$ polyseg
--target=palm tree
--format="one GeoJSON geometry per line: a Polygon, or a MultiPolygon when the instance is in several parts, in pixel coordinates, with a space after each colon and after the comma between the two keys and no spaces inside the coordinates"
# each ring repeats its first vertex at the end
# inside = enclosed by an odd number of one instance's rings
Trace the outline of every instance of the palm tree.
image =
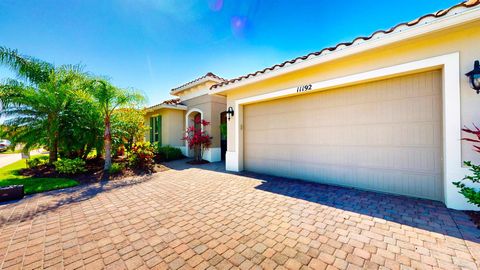
{"type": "Polygon", "coordinates": [[[47,146],[50,152],[49,160],[50,164],[58,159],[58,154],[60,130],[60,117],[74,100],[76,87],[86,76],[81,70],[81,66],[64,66],[56,67],[49,63],[27,56],[20,55],[16,50],[0,47],[0,64],[8,67],[17,74],[17,79],[8,79],[0,84],[0,101],[3,107],[1,113],[5,118],[6,133],[14,144],[23,142],[25,151],[38,146],[47,146]]]}
{"type": "Polygon", "coordinates": [[[112,145],[111,124],[111,119],[112,115],[117,108],[124,107],[133,107],[144,102],[145,99],[143,95],[135,91],[117,88],[105,79],[94,79],[89,82],[89,87],[91,95],[96,99],[103,115],[104,125],[104,143],[105,159],[104,170],[107,171],[110,169],[112,163],[111,158],[112,145]]]}

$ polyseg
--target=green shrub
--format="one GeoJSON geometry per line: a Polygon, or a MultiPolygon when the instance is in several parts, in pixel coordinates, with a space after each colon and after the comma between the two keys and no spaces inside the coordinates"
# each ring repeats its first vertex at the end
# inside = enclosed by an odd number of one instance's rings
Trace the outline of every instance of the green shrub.
{"type": "Polygon", "coordinates": [[[121,172],[122,172],[125,167],[126,166],[122,163],[113,163],[110,169],[109,168],[109,173],[112,174],[117,174],[121,172]]]}
{"type": "Polygon", "coordinates": [[[471,181],[473,183],[480,183],[480,166],[476,165],[474,165],[469,161],[464,162],[464,163],[469,169],[469,170],[474,174],[470,176],[466,176],[463,180],[456,182],[453,183],[456,187],[460,188],[459,194],[460,193],[467,198],[468,202],[473,204],[477,206],[480,206],[480,189],[478,189],[466,186],[462,181],[467,180],[471,181]]]}
{"type": "Polygon", "coordinates": [[[222,123],[220,126],[221,141],[222,140],[226,140],[227,138],[227,125],[226,123],[222,123]]]}
{"type": "Polygon", "coordinates": [[[130,167],[138,169],[142,169],[150,171],[153,169],[154,162],[153,157],[154,159],[154,150],[152,146],[151,146],[149,142],[138,142],[133,144],[131,148],[131,152],[128,161],[130,167]]]}
{"type": "Polygon", "coordinates": [[[155,160],[158,162],[169,161],[181,159],[183,158],[183,155],[180,149],[178,148],[167,145],[168,146],[159,146],[155,151],[155,160]]]}
{"type": "Polygon", "coordinates": [[[55,162],[54,161],[55,170],[60,173],[65,174],[75,174],[83,172],[87,171],[86,170],[85,165],[85,161],[79,158],[74,158],[76,159],[62,159],[55,162]]]}
{"type": "Polygon", "coordinates": [[[48,164],[49,158],[48,156],[35,156],[37,157],[33,157],[26,160],[26,163],[29,168],[33,168],[41,166],[48,164]]]}

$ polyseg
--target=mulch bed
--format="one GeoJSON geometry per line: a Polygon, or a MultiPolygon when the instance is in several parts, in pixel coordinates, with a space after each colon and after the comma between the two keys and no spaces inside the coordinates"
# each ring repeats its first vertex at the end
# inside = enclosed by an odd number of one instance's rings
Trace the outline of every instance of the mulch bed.
{"type": "MultiPolygon", "coordinates": [[[[144,170],[137,170],[126,168],[120,173],[110,175],[106,175],[103,169],[104,163],[104,159],[91,159],[86,161],[86,172],[80,174],[72,175],[67,175],[56,172],[53,166],[46,165],[33,168],[28,168],[20,170],[21,175],[39,178],[45,177],[52,178],[68,178],[76,180],[82,184],[86,184],[98,182],[105,179],[112,180],[118,180],[134,176],[140,176],[149,174],[168,170],[169,168],[164,166],[160,164],[155,164],[152,172],[147,172],[144,170]]],[[[124,163],[125,161],[121,159],[115,159],[114,162],[119,162],[124,163]]]]}
{"type": "Polygon", "coordinates": [[[473,222],[474,222],[478,229],[479,228],[480,230],[480,212],[478,211],[465,211],[468,216],[469,214],[469,216],[473,222]]]}

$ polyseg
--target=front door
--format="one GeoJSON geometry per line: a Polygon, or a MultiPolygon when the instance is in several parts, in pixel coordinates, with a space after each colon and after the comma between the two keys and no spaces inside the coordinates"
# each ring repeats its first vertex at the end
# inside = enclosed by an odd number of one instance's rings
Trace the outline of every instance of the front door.
{"type": "Polygon", "coordinates": [[[220,128],[221,148],[221,159],[225,161],[225,157],[227,149],[227,117],[226,112],[222,112],[220,115],[221,120],[220,123],[220,128]]]}

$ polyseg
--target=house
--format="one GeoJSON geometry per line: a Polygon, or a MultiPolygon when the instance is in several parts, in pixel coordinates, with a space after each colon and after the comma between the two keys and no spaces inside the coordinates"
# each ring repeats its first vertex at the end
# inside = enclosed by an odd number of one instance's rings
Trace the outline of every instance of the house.
{"type": "Polygon", "coordinates": [[[480,0],[471,0],[409,22],[399,24],[387,30],[380,30],[367,37],[359,37],[350,42],[342,43],[233,79],[225,80],[210,76],[198,80],[207,84],[190,83],[174,91],[185,106],[179,119],[185,121],[198,105],[197,100],[209,98],[223,104],[219,108],[204,112],[204,118],[215,116],[217,122],[212,127],[219,126],[219,113],[228,109],[226,167],[230,171],[245,170],[279,176],[422,198],[444,202],[449,208],[462,209],[472,208],[452,183],[463,178],[469,171],[461,164],[468,160],[480,163],[480,156],[472,150],[471,144],[462,141],[461,126],[480,122],[480,97],[472,88],[465,74],[473,69],[474,61],[480,59],[480,0]]]}
{"type": "Polygon", "coordinates": [[[186,141],[182,139],[187,127],[193,126],[195,117],[208,121],[210,125],[206,126],[205,130],[212,138],[212,146],[204,153],[203,158],[211,162],[221,161],[225,157],[226,147],[226,141],[223,142],[224,147],[222,152],[222,139],[220,126],[222,123],[226,124],[226,118],[225,114],[226,100],[225,96],[215,95],[209,95],[210,87],[225,80],[212,73],[208,73],[203,76],[176,88],[172,89],[170,93],[179,98],[165,101],[161,103],[150,107],[146,109],[145,120],[146,126],[150,127],[148,132],[145,135],[146,140],[156,144],[173,146],[181,149],[183,154],[190,157],[193,157],[193,151],[189,149],[186,141]]]}

